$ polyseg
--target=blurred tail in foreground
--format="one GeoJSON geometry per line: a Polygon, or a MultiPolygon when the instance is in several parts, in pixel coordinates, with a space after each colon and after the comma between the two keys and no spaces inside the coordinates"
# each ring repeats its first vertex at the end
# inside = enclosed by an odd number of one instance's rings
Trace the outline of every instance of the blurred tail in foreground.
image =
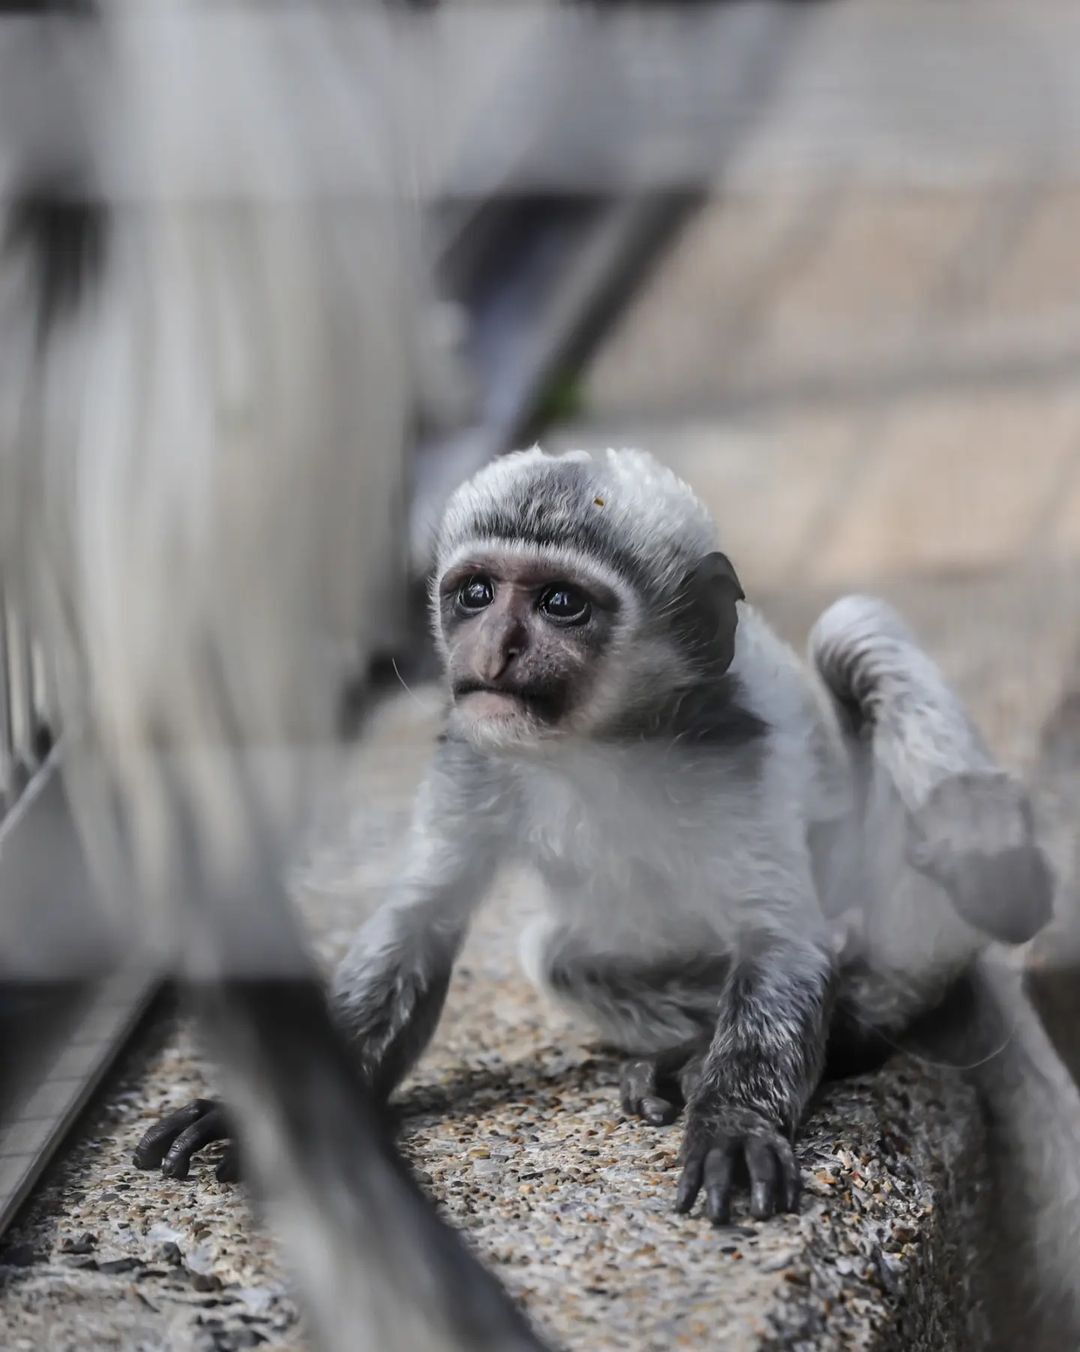
{"type": "Polygon", "coordinates": [[[60,13],[48,22],[0,21],[6,210],[0,294],[3,381],[0,453],[0,576],[42,641],[63,722],[63,763],[91,858],[126,928],[190,984],[242,1125],[245,1156],[260,1201],[283,1238],[319,1344],[332,1352],[539,1348],[511,1300],[420,1194],[349,1065],[283,888],[281,865],[310,789],[335,767],[335,695],[375,643],[377,623],[402,586],[403,441],[411,408],[409,218],[392,188],[392,134],[381,93],[378,11],[347,28],[334,4],[262,16],[233,8],[225,24],[200,5],[117,6],[60,13]],[[357,193],[318,199],[319,133],[334,126],[355,158],[357,193]]]}

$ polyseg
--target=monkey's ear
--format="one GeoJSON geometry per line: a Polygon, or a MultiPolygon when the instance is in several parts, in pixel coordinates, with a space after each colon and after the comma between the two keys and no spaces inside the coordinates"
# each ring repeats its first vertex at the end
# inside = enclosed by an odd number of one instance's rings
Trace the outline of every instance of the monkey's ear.
{"type": "Polygon", "coordinates": [[[734,656],[735,636],[738,620],[736,602],[746,598],[733,566],[727,556],[718,551],[705,556],[690,568],[682,581],[676,605],[679,628],[689,644],[711,669],[719,674],[727,670],[734,656]]]}

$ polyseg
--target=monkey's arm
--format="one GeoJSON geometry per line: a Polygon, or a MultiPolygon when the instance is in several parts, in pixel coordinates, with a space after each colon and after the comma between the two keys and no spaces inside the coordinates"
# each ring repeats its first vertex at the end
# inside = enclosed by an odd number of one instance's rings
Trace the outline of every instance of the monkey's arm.
{"type": "Polygon", "coordinates": [[[421,820],[414,829],[409,864],[390,901],[363,926],[338,969],[333,982],[333,1002],[338,1022],[355,1048],[362,1074],[377,1098],[387,1097],[417,1060],[435,1031],[445,1000],[453,965],[460,951],[475,906],[488,889],[498,862],[498,853],[480,832],[465,829],[459,839],[451,839],[444,821],[421,820]]]}
{"type": "Polygon", "coordinates": [[[732,1191],[744,1171],[750,1182],[751,1212],[757,1219],[797,1208],[800,1183],[791,1142],[806,1105],[821,1077],[834,990],[831,959],[824,948],[809,940],[756,935],[738,955],[720,998],[715,1032],[702,1064],[700,1079],[690,1095],[676,1208],[686,1213],[704,1187],[706,1214],[717,1224],[729,1221],[732,1191]]]}
{"type": "MultiPolygon", "coordinates": [[[[337,1022],[354,1047],[361,1076],[378,1101],[386,1098],[418,1059],[435,1031],[445,1000],[451,973],[474,911],[488,889],[500,861],[503,819],[510,810],[507,794],[484,761],[456,742],[441,743],[416,801],[405,864],[388,900],[362,927],[334,976],[333,1001],[337,1022]]],[[[186,1177],[193,1156],[207,1144],[233,1136],[227,1113],[218,1100],[197,1099],[161,1119],[142,1136],[133,1159],[139,1168],[160,1168],[171,1177],[186,1177]]],[[[229,1150],[217,1172],[221,1181],[233,1181],[239,1172],[234,1148],[229,1150]]]]}

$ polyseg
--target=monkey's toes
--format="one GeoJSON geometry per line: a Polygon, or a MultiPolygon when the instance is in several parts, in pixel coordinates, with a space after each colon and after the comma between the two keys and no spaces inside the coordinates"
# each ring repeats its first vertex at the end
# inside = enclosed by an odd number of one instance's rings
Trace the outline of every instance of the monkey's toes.
{"type": "Polygon", "coordinates": [[[663,1083],[657,1061],[650,1059],[640,1059],[626,1063],[621,1076],[620,1097],[623,1110],[628,1116],[636,1116],[655,1126],[668,1125],[676,1119],[682,1107],[682,1097],[671,1083],[663,1083]]]}
{"type": "MultiPolygon", "coordinates": [[[[197,1099],[163,1118],[144,1133],[133,1154],[133,1164],[139,1169],[150,1169],[160,1166],[162,1174],[179,1180],[187,1177],[194,1154],[213,1141],[230,1139],[232,1133],[222,1105],[214,1100],[197,1099]]],[[[217,1176],[223,1182],[235,1181],[239,1171],[234,1147],[225,1156],[218,1167],[217,1176]]]]}
{"type": "Polygon", "coordinates": [[[1035,840],[1031,808],[1024,788],[1004,772],[972,772],[949,777],[934,787],[924,804],[909,816],[908,859],[915,867],[945,888],[958,912],[968,924],[999,941],[1014,944],[1027,942],[1047,924],[1052,915],[1053,879],[1046,857],[1035,840]]]}
{"type": "Polygon", "coordinates": [[[241,1182],[241,1171],[238,1145],[230,1140],[214,1173],[219,1182],[231,1184],[241,1182]]]}

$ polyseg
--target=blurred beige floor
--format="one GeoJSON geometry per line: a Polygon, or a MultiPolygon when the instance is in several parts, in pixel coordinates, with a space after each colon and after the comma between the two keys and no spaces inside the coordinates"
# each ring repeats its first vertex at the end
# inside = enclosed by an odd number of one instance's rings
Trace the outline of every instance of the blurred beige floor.
{"type": "Polygon", "coordinates": [[[1027,560],[1055,562],[1080,557],[1080,190],[1025,188],[1022,192],[852,193],[716,202],[698,216],[597,360],[584,385],[588,421],[620,428],[674,420],[683,427],[672,452],[703,484],[738,551],[752,561],[764,586],[806,579],[835,584],[902,573],[968,571],[1027,560]]]}
{"type": "Polygon", "coordinates": [[[714,511],[748,594],[775,612],[797,640],[814,606],[847,589],[878,590],[899,600],[975,703],[989,703],[990,735],[1005,757],[1029,769],[1038,751],[1039,731],[1065,693],[1080,643],[1080,192],[1023,185],[1012,189],[905,193],[834,188],[809,194],[715,201],[698,215],[630,309],[582,383],[582,414],[548,444],[645,444],[691,481],[714,511]],[[975,677],[994,666],[992,681],[975,677]]]}

